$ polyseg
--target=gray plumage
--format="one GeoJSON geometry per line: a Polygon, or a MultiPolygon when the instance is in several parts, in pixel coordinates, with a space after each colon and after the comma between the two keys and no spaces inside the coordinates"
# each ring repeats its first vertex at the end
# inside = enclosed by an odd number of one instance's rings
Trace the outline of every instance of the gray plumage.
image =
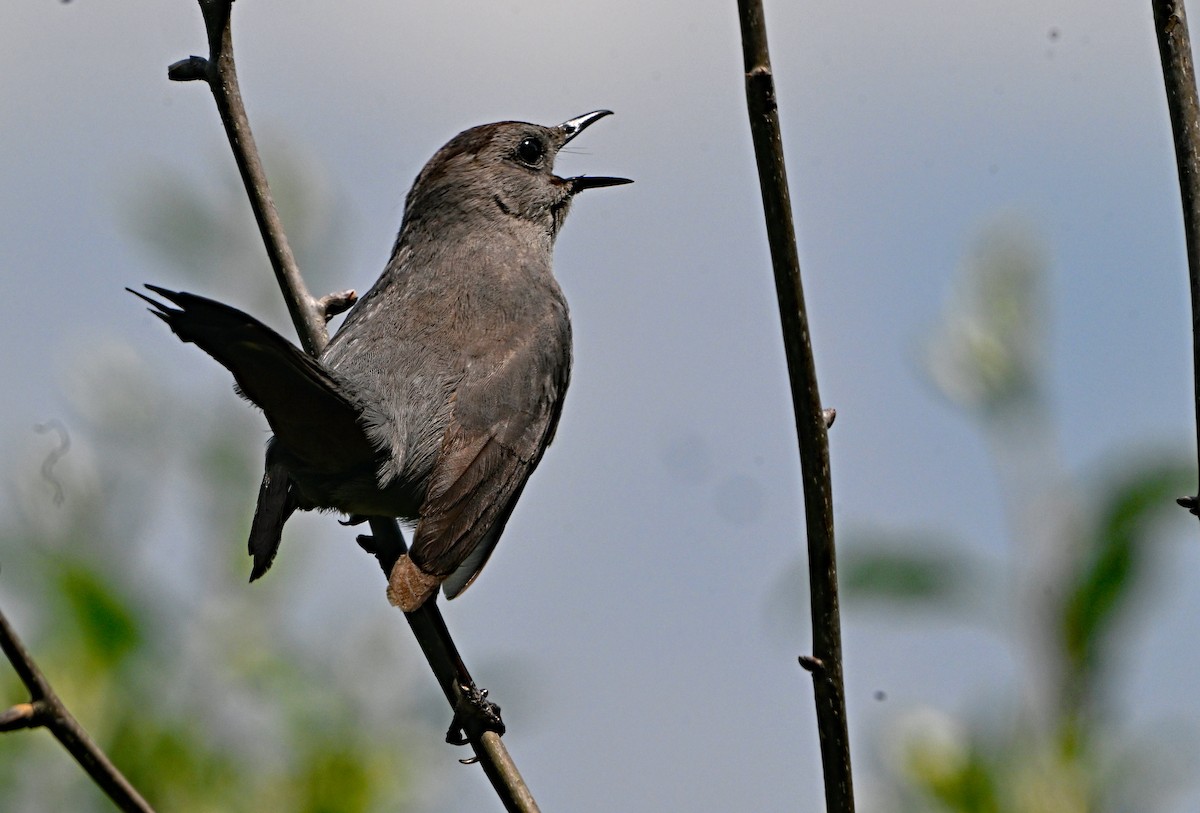
{"type": "Polygon", "coordinates": [[[148,300],[182,340],[194,342],[233,372],[240,393],[263,409],[273,432],[248,547],[254,559],[252,581],[267,570],[279,546],[283,525],[294,509],[334,509],[350,515],[397,517],[417,522],[410,551],[393,569],[390,595],[406,612],[418,608],[440,585],[450,599],[471,583],[491,554],[525,484],[554,435],[570,375],[571,335],[567,304],[551,271],[552,248],[574,195],[583,189],[627,183],[627,179],[598,177],[559,178],[553,174],[554,159],[561,146],[609,111],[598,111],[553,127],[509,121],[472,128],[451,139],[423,168],[407,197],[403,221],[390,261],[378,281],[354,306],[318,361],[243,312],[209,299],[147,286],[178,307],[148,300]]]}

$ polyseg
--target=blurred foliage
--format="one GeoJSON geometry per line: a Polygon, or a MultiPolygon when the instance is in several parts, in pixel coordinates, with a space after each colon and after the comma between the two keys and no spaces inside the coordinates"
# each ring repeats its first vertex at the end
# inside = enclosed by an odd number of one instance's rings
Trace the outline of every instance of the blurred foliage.
{"type": "MultiPolygon", "coordinates": [[[[79,353],[64,382],[73,413],[47,432],[25,438],[25,449],[8,455],[0,528],[0,594],[7,613],[58,692],[94,738],[153,805],[164,812],[295,811],[305,813],[419,810],[420,791],[439,776],[415,743],[438,742],[439,736],[414,710],[424,695],[406,684],[407,636],[397,614],[388,611],[379,579],[379,616],[342,625],[338,598],[300,580],[302,566],[279,564],[264,582],[248,588],[245,539],[261,464],[265,423],[246,405],[204,375],[210,360],[194,352],[195,367],[178,373],[157,358],[173,358],[173,338],[163,329],[160,347],[144,354],[125,344],[101,341],[79,353]],[[329,629],[314,629],[312,618],[329,619],[329,629]]],[[[185,282],[248,307],[283,313],[242,192],[230,170],[214,188],[158,171],[132,196],[127,217],[158,261],[171,265],[156,282],[185,282]]],[[[112,805],[46,731],[0,734],[0,810],[14,813],[109,811],[112,805]]],[[[284,154],[275,191],[302,258],[326,269],[337,265],[338,211],[303,164],[284,154]]],[[[0,703],[22,702],[28,695],[10,669],[0,669],[0,703]]],[[[304,528],[289,527],[288,562],[301,562],[311,547],[296,542],[304,528]]],[[[130,319],[140,312],[131,297],[130,319]]]]}
{"type": "Polygon", "coordinates": [[[966,264],[941,322],[926,346],[926,370],[938,391],[974,419],[992,446],[1013,536],[1008,565],[987,562],[967,546],[951,546],[928,535],[884,531],[850,537],[840,569],[846,604],[901,609],[922,608],[983,624],[1016,641],[1026,692],[1016,713],[997,720],[993,709],[1012,707],[1010,696],[982,700],[975,715],[962,718],[934,709],[907,710],[884,743],[891,774],[888,810],[928,813],[1145,813],[1158,809],[1191,773],[1161,756],[1171,745],[1151,735],[1135,747],[1122,747],[1136,735],[1117,726],[1105,689],[1115,671],[1122,638],[1132,633],[1132,610],[1153,601],[1152,583],[1146,576],[1159,554],[1162,517],[1181,514],[1173,499],[1192,490],[1195,479],[1194,463],[1171,455],[1121,457],[1086,478],[1072,477],[1058,459],[1056,432],[1047,402],[1045,259],[1029,231],[1006,224],[987,232],[966,264]]]}
{"type": "Polygon", "coordinates": [[[1190,465],[1165,461],[1123,472],[1118,480],[1101,489],[1097,502],[1097,520],[1085,539],[1084,551],[1066,584],[1066,595],[1061,607],[1060,643],[1067,663],[1066,678],[1070,683],[1063,695],[1080,711],[1092,693],[1092,684],[1110,668],[1120,620],[1143,585],[1142,577],[1150,558],[1155,555],[1155,523],[1164,513],[1177,513],[1175,498],[1188,492],[1195,475],[1190,465]]]}
{"type": "Polygon", "coordinates": [[[941,542],[922,536],[901,537],[896,534],[877,533],[867,534],[861,532],[854,536],[854,546],[839,562],[839,584],[843,592],[867,602],[887,605],[890,609],[898,606],[943,610],[961,607],[976,599],[979,591],[986,589],[986,583],[977,571],[979,564],[971,557],[941,542]]]}
{"type": "Polygon", "coordinates": [[[987,420],[1021,405],[1036,404],[1042,392],[1046,324],[1041,289],[1045,266],[1040,249],[1026,232],[1005,226],[985,233],[959,280],[936,336],[926,347],[927,371],[939,390],[950,399],[987,420]]]}

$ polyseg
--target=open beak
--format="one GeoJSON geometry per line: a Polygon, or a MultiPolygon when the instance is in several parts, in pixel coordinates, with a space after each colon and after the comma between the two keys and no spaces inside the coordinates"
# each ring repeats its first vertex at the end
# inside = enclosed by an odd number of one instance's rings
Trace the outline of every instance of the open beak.
{"type": "MultiPolygon", "coordinates": [[[[633,183],[632,179],[616,177],[594,176],[578,176],[564,179],[572,195],[586,189],[606,187],[633,183]]],[[[612,114],[611,110],[597,110],[569,120],[559,126],[565,134],[564,145],[573,139],[589,126],[602,118],[612,114]]]]}

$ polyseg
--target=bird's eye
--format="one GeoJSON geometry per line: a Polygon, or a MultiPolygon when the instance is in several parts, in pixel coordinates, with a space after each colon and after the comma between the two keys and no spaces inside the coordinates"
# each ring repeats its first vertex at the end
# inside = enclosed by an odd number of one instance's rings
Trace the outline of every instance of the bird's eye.
{"type": "Polygon", "coordinates": [[[518,145],[516,149],[516,156],[520,162],[531,167],[537,167],[543,160],[546,153],[545,145],[539,139],[532,137],[525,137],[518,145]]]}

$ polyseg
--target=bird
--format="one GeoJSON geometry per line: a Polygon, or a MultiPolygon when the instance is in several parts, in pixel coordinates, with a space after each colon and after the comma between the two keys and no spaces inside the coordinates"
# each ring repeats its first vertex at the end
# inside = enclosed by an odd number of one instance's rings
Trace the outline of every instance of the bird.
{"type": "Polygon", "coordinates": [[[157,299],[134,290],[183,342],[194,343],[232,373],[238,393],[262,410],[272,431],[248,543],[252,582],[268,571],[280,546],[284,524],[296,510],[334,510],[357,522],[368,517],[392,517],[414,523],[411,548],[391,568],[387,597],[405,612],[415,612],[440,590],[450,600],[468,588],[488,561],[528,480],[556,433],[571,372],[572,342],[567,302],[552,272],[552,249],[575,195],[585,190],[631,183],[631,179],[605,176],[555,176],[554,159],[567,143],[612,111],[596,110],[553,127],[509,120],[470,128],[451,139],[423,166],[406,197],[400,230],[382,275],[356,303],[318,358],[310,355],[253,317],[215,299],[147,284],[157,299]]]}

